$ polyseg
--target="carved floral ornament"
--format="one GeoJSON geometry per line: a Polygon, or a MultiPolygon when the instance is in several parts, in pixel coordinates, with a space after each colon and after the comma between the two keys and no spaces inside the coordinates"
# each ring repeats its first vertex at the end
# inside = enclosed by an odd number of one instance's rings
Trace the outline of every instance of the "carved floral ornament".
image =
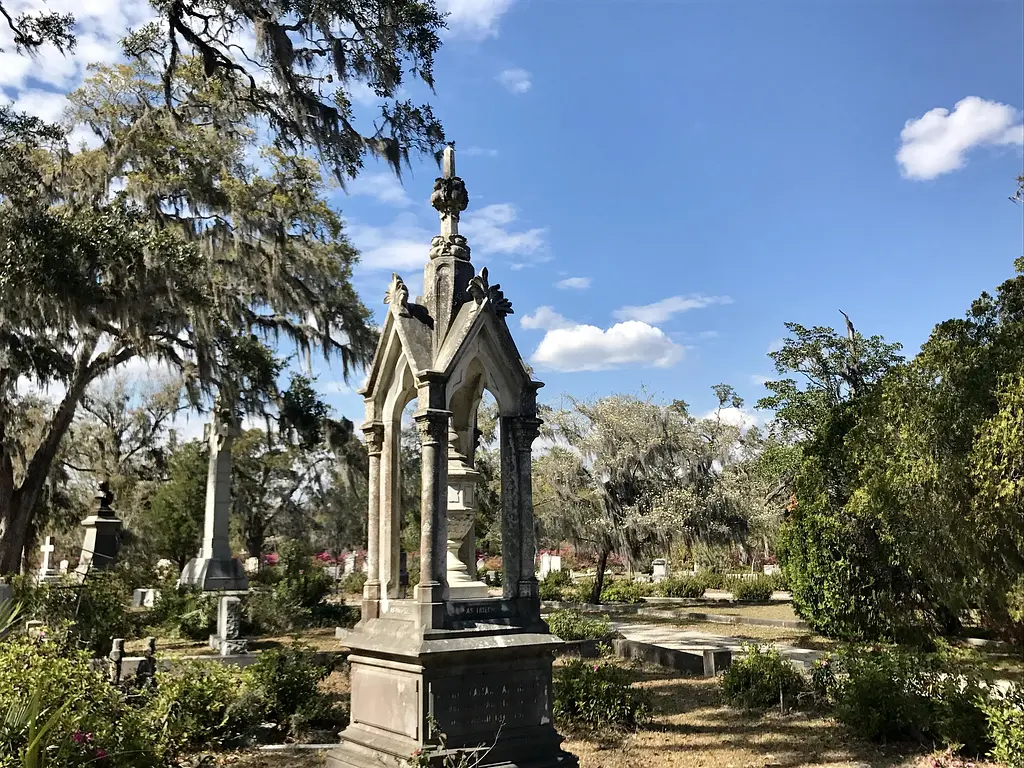
{"type": "Polygon", "coordinates": [[[513,313],[512,303],[504,295],[500,288],[500,284],[490,285],[488,279],[488,271],[486,267],[469,281],[468,291],[477,304],[482,304],[486,299],[493,310],[500,318],[513,313]]]}
{"type": "Polygon", "coordinates": [[[464,181],[456,176],[451,177],[440,177],[435,180],[434,188],[430,200],[431,205],[443,216],[449,216],[457,218],[462,211],[466,210],[469,201],[468,194],[464,181]]]}
{"type": "Polygon", "coordinates": [[[449,235],[438,235],[433,237],[431,244],[429,255],[431,259],[448,256],[469,261],[471,250],[467,240],[463,235],[457,234],[451,234],[449,235]]]}
{"type": "Polygon", "coordinates": [[[407,311],[409,296],[409,291],[403,280],[397,273],[393,273],[391,282],[385,293],[384,304],[390,305],[392,310],[401,315],[407,311]]]}

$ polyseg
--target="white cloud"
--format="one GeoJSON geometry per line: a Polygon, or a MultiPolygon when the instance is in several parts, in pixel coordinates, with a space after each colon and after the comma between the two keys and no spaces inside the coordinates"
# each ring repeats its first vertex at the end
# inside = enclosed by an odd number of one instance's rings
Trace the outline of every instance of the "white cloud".
{"type": "Polygon", "coordinates": [[[463,215],[459,230],[469,239],[469,243],[474,252],[489,253],[532,254],[543,248],[546,229],[536,228],[520,231],[513,231],[508,227],[517,220],[517,212],[513,205],[506,203],[488,205],[481,209],[463,215]]]}
{"type": "Polygon", "coordinates": [[[471,156],[496,157],[499,153],[497,149],[487,148],[476,146],[471,146],[464,150],[460,150],[461,153],[471,156]]]}
{"type": "Polygon", "coordinates": [[[771,354],[779,351],[783,349],[784,345],[784,338],[778,338],[769,343],[767,349],[766,354],[771,354]]]}
{"type": "Polygon", "coordinates": [[[763,387],[767,382],[772,381],[770,377],[758,374],[753,374],[750,378],[753,383],[757,386],[763,387]]]}
{"type": "Polygon", "coordinates": [[[72,14],[76,21],[77,46],[74,54],[65,56],[51,46],[44,46],[36,59],[18,55],[12,45],[3,44],[5,50],[0,56],[0,87],[20,92],[27,87],[29,75],[37,83],[64,93],[76,87],[84,77],[86,66],[91,63],[111,64],[121,58],[120,40],[129,28],[136,28],[155,18],[155,12],[146,0],[13,0],[9,0],[3,6],[13,17],[23,12],[34,13],[43,11],[72,14]]]}
{"type": "Polygon", "coordinates": [[[438,0],[438,6],[441,11],[449,14],[446,19],[449,31],[454,36],[478,40],[497,36],[499,21],[512,5],[514,0],[438,0]]]}
{"type": "Polygon", "coordinates": [[[631,321],[616,324],[605,330],[589,325],[579,325],[569,328],[556,328],[547,332],[532,356],[532,361],[539,367],[565,372],[605,370],[627,366],[659,367],[664,368],[672,366],[682,358],[683,348],[674,342],[660,329],[638,321],[631,321]]]}
{"type": "Polygon", "coordinates": [[[648,305],[634,306],[624,306],[614,312],[615,318],[621,320],[636,320],[651,324],[663,322],[675,314],[716,304],[732,304],[732,299],[727,296],[705,296],[698,294],[693,294],[686,296],[673,296],[648,305]]]}
{"type": "Polygon", "coordinates": [[[519,95],[528,92],[532,86],[531,75],[527,70],[520,68],[510,68],[501,71],[496,77],[497,81],[511,93],[519,95]]]}
{"type": "Polygon", "coordinates": [[[521,327],[525,329],[534,329],[549,330],[574,328],[580,325],[566,318],[557,312],[551,306],[542,306],[537,308],[534,313],[521,316],[520,321],[521,327]]]}
{"type": "Polygon", "coordinates": [[[351,194],[369,196],[384,204],[402,207],[410,205],[411,201],[399,179],[392,172],[384,171],[376,173],[363,173],[347,183],[347,191],[351,194]]]}
{"type": "Polygon", "coordinates": [[[319,387],[326,394],[350,394],[354,392],[351,386],[343,380],[336,380],[326,382],[319,387]]]}
{"type": "Polygon", "coordinates": [[[738,427],[741,431],[745,431],[751,427],[756,425],[760,422],[756,413],[744,408],[736,408],[731,406],[709,411],[701,418],[713,420],[719,417],[723,423],[738,427]]]}
{"type": "Polygon", "coordinates": [[[54,123],[59,122],[68,104],[65,94],[41,89],[28,89],[19,91],[12,105],[15,110],[33,115],[47,122],[54,123]]]}
{"type": "Polygon", "coordinates": [[[592,281],[590,277],[570,277],[559,281],[556,283],[556,287],[560,289],[568,289],[585,290],[589,288],[592,281]]]}
{"type": "Polygon", "coordinates": [[[970,95],[958,102],[952,111],[939,107],[931,109],[920,118],[908,120],[900,134],[901,144],[896,156],[904,178],[927,180],[964,167],[967,152],[980,146],[1024,145],[1024,124],[1019,123],[1019,112],[1012,106],[970,95]]]}
{"type": "Polygon", "coordinates": [[[415,215],[411,213],[402,213],[392,223],[384,226],[373,226],[355,222],[347,222],[346,230],[353,244],[360,252],[359,270],[400,270],[421,267],[426,263],[433,234],[417,224],[415,215]]]}

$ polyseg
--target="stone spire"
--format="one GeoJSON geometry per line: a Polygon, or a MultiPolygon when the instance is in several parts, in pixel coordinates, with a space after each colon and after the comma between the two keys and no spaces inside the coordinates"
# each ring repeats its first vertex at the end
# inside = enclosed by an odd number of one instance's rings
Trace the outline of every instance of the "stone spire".
{"type": "Polygon", "coordinates": [[[456,175],[454,143],[449,143],[443,151],[442,176],[436,179],[430,202],[440,215],[440,233],[432,239],[429,256],[424,273],[424,303],[433,319],[433,347],[435,354],[442,344],[448,329],[459,309],[470,298],[468,289],[475,272],[470,262],[470,248],[466,238],[459,233],[460,214],[468,207],[469,198],[464,181],[456,175]]]}
{"type": "Polygon", "coordinates": [[[442,164],[442,176],[436,179],[430,203],[439,213],[441,223],[440,234],[432,239],[430,254],[431,259],[446,256],[468,260],[470,256],[470,250],[466,238],[459,234],[458,226],[461,212],[468,207],[469,198],[464,181],[456,175],[454,141],[444,148],[442,164]]]}

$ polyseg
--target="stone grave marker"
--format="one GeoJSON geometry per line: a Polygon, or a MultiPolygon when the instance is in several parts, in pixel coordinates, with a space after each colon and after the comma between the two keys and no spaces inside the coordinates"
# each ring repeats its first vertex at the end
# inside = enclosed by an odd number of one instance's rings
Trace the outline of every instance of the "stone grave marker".
{"type": "Polygon", "coordinates": [[[344,556],[344,568],[343,575],[346,576],[355,572],[356,555],[353,551],[344,556]]]}
{"type": "Polygon", "coordinates": [[[97,505],[95,513],[81,522],[85,532],[79,562],[75,572],[83,579],[93,570],[106,570],[114,567],[120,550],[122,521],[117,518],[111,504],[114,498],[107,481],[103,480],[95,497],[97,505]]]}
{"type": "Polygon", "coordinates": [[[652,561],[652,575],[653,581],[658,582],[666,579],[669,575],[669,568],[667,560],[664,558],[657,558],[652,561]]]}
{"type": "Polygon", "coordinates": [[[68,560],[65,559],[60,561],[58,571],[62,576],[67,574],[69,570],[70,564],[68,560]]]}
{"type": "Polygon", "coordinates": [[[210,647],[224,656],[248,653],[248,641],[240,637],[241,617],[241,598],[236,595],[224,595],[219,598],[218,607],[217,634],[210,636],[210,647]]]}

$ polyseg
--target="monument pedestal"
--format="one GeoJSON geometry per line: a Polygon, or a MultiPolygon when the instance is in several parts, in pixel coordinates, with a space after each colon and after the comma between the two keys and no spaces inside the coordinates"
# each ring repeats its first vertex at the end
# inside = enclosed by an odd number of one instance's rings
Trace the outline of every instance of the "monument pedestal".
{"type": "Polygon", "coordinates": [[[391,601],[386,612],[339,637],[350,650],[351,723],[341,735],[342,744],[327,755],[328,768],[400,768],[417,749],[442,766],[445,754],[487,752],[479,768],[577,768],[579,759],[561,749],[562,738],[555,730],[552,717],[552,663],[555,649],[563,642],[549,634],[538,616],[536,626],[514,627],[517,600],[491,599],[447,604],[450,629],[427,629],[416,626],[417,605],[414,601],[391,601]]]}
{"type": "Polygon", "coordinates": [[[179,584],[196,586],[205,591],[246,591],[249,587],[247,575],[240,561],[234,558],[197,557],[192,559],[184,568],[179,579],[179,584]]]}

